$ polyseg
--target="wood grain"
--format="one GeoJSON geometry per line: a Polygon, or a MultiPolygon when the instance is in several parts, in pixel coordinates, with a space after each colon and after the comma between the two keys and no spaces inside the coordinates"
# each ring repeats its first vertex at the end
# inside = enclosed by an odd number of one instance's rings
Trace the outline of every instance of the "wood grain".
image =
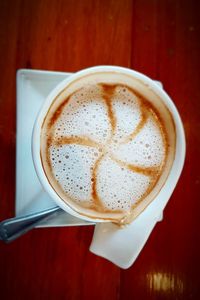
{"type": "Polygon", "coordinates": [[[0,180],[0,220],[14,216],[15,188],[16,98],[15,76],[17,68],[27,68],[66,71],[76,71],[89,66],[105,64],[121,65],[135,69],[155,79],[162,81],[166,91],[170,94],[179,110],[184,123],[187,141],[187,155],[183,174],[164,213],[164,220],[158,224],[134,265],[129,270],[121,270],[109,262],[92,254],[88,250],[93,232],[93,227],[82,227],[38,229],[31,232],[9,245],[0,244],[0,299],[7,299],[110,299],[199,299],[200,237],[199,233],[200,189],[199,157],[200,135],[200,58],[200,6],[197,1],[149,0],[102,1],[42,0],[30,1],[17,0],[13,1],[0,0],[0,113],[0,150],[1,157],[0,180]]]}

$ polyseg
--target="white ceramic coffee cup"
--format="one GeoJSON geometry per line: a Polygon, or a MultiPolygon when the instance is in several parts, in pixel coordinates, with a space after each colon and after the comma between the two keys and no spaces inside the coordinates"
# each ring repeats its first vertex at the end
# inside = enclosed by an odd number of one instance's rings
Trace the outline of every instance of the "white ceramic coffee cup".
{"type": "MultiPolygon", "coordinates": [[[[87,221],[98,222],[107,222],[106,220],[96,219],[92,219],[88,217],[81,215],[75,211],[66,203],[61,199],[49,183],[42,166],[41,158],[40,153],[40,142],[41,128],[45,117],[52,103],[58,94],[72,82],[77,79],[85,76],[85,75],[97,72],[118,72],[127,74],[141,80],[149,86],[163,101],[170,111],[173,117],[175,125],[176,131],[176,145],[175,158],[169,175],[165,183],[156,198],[159,197],[159,194],[171,195],[175,187],[183,167],[185,155],[185,139],[183,127],[179,114],[173,102],[163,89],[158,86],[153,80],[142,74],[133,70],[125,68],[114,66],[97,66],[80,71],[72,75],[64,80],[54,88],[47,98],[39,113],[34,126],[32,138],[32,154],[35,168],[39,179],[42,185],[46,191],[55,202],[64,210],[70,214],[79,218],[87,221]]],[[[164,209],[164,203],[163,206],[164,209]]]]}

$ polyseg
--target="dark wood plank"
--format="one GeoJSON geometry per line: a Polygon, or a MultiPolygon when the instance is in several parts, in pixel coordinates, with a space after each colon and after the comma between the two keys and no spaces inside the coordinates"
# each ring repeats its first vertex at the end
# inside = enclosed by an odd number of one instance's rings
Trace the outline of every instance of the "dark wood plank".
{"type": "Polygon", "coordinates": [[[165,211],[164,220],[158,224],[134,265],[128,270],[121,270],[109,262],[92,254],[88,250],[93,232],[93,227],[37,229],[9,245],[0,244],[0,299],[9,299],[105,299],[199,299],[199,266],[200,239],[199,230],[199,193],[200,180],[199,173],[199,157],[200,95],[199,91],[200,75],[200,21],[200,6],[197,1],[165,0],[87,1],[57,0],[28,1],[18,0],[12,1],[0,0],[0,113],[0,150],[1,157],[0,180],[0,220],[14,215],[15,180],[15,159],[16,119],[15,74],[17,68],[28,68],[67,71],[75,71],[90,66],[104,64],[114,64],[133,68],[151,77],[162,81],[167,92],[171,95],[181,114],[186,132],[187,144],[187,156],[183,174],[165,211]]]}

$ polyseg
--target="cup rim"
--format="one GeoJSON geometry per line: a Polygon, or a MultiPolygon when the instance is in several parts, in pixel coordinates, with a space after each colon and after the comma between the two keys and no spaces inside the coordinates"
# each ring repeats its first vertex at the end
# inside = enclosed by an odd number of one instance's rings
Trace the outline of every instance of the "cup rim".
{"type": "MultiPolygon", "coordinates": [[[[55,202],[59,206],[68,213],[83,220],[94,222],[109,222],[109,220],[88,217],[80,214],[74,210],[65,202],[58,195],[50,184],[43,169],[40,154],[40,137],[42,124],[48,110],[55,98],[67,85],[81,77],[91,73],[102,72],[115,72],[124,73],[133,76],[138,79],[149,85],[155,93],[159,96],[170,111],[173,117],[176,129],[176,144],[175,157],[169,174],[161,190],[163,195],[165,193],[168,201],[176,185],[182,171],[185,159],[186,146],[184,130],[180,115],[174,103],[167,93],[153,80],[147,76],[137,71],[125,67],[106,65],[101,66],[96,66],[84,69],[74,73],[59,83],[48,95],[43,104],[35,121],[32,134],[32,156],[35,169],[38,177],[45,190],[55,202]]],[[[160,193],[159,192],[152,201],[153,203],[160,193]]]]}

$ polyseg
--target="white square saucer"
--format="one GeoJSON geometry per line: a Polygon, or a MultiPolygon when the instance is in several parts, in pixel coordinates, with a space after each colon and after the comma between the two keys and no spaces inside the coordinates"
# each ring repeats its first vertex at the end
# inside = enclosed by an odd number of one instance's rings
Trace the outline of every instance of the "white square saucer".
{"type": "MultiPolygon", "coordinates": [[[[32,130],[37,115],[42,105],[50,91],[60,82],[72,73],[57,72],[25,69],[21,69],[17,71],[17,134],[16,157],[16,199],[15,212],[16,216],[24,215],[44,210],[56,206],[54,201],[50,197],[43,189],[37,177],[32,160],[31,145],[32,130]]],[[[94,223],[84,221],[78,218],[74,217],[64,211],[63,214],[50,219],[37,227],[75,226],[84,225],[94,225],[94,223]]],[[[162,220],[162,212],[160,216],[158,221],[162,220]]],[[[162,87],[162,83],[158,82],[157,83],[162,87]]]]}

